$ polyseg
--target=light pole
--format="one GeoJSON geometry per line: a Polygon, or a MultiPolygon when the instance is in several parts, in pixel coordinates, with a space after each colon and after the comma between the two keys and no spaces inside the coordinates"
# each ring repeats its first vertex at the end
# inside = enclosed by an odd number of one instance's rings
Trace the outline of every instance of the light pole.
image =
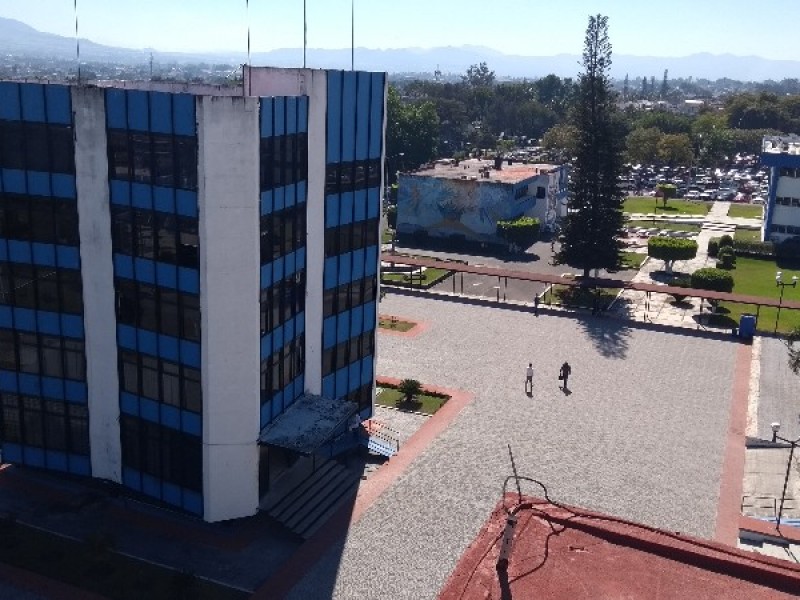
{"type": "Polygon", "coordinates": [[[785,498],[791,467],[793,456],[795,449],[800,442],[800,438],[793,441],[782,437],[777,434],[781,426],[779,422],[773,422],[771,426],[773,434],[772,437],[772,442],[775,443],[779,440],[791,445],[790,452],[786,470],[782,494],[777,519],[777,528],[779,531],[780,527],[785,498]]]}
{"type": "Polygon", "coordinates": [[[776,286],[780,287],[779,306],[778,306],[774,330],[774,333],[777,332],[778,323],[782,304],[782,300],[784,292],[786,286],[796,287],[798,279],[796,275],[792,277],[791,283],[782,281],[782,272],[777,270],[776,277],[776,286]]]}

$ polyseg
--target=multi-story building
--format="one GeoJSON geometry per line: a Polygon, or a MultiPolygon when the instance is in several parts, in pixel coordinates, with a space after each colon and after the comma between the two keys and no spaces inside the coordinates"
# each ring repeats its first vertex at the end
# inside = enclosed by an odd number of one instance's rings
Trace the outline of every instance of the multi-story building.
{"type": "Polygon", "coordinates": [[[558,219],[566,214],[567,180],[567,167],[498,160],[469,159],[464,161],[444,160],[410,173],[399,173],[398,179],[397,232],[401,235],[421,235],[452,240],[493,244],[504,244],[496,233],[498,221],[515,219],[522,216],[539,218],[544,228],[552,228],[558,219]]]}
{"type": "Polygon", "coordinates": [[[769,190],[762,229],[762,241],[771,241],[779,243],[789,238],[800,235],[800,136],[768,136],[763,139],[761,161],[763,165],[770,167],[769,190]]]}
{"type": "Polygon", "coordinates": [[[241,88],[119,83],[95,86],[0,82],[0,393],[2,397],[1,457],[4,461],[104,479],[213,521],[252,515],[271,479],[275,453],[309,452],[332,440],[355,414],[369,418],[373,403],[379,227],[386,82],[384,73],[246,68],[241,88]],[[292,422],[293,442],[269,434],[282,419],[292,422]],[[302,446],[312,430],[315,448],[302,446]]]}

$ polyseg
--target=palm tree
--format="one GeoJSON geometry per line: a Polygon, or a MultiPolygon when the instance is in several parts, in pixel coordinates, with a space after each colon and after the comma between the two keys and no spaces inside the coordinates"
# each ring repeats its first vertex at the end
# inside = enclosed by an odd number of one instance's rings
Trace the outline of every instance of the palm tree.
{"type": "Polygon", "coordinates": [[[411,403],[414,397],[422,392],[422,387],[420,381],[413,379],[404,379],[398,387],[398,390],[405,395],[405,402],[411,403]]]}

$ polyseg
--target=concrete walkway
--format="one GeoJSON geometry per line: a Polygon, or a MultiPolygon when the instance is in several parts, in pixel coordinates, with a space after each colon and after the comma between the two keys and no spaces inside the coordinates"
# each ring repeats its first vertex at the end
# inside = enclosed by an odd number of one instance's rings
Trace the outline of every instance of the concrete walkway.
{"type": "MultiPolygon", "coordinates": [[[[678,304],[671,295],[628,290],[624,290],[612,306],[612,312],[618,316],[644,322],[652,322],[673,326],[696,328],[707,328],[708,304],[704,303],[705,312],[701,314],[701,300],[694,298],[688,298],[678,304]]],[[[697,256],[693,260],[677,262],[674,271],[688,274],[700,268],[715,266],[716,260],[708,257],[707,251],[709,240],[726,234],[733,235],[737,226],[754,228],[760,226],[760,219],[731,218],[727,216],[731,202],[714,202],[709,212],[702,220],[701,230],[695,238],[698,244],[697,256]]],[[[635,282],[666,284],[658,276],[663,273],[664,267],[663,261],[647,258],[633,280],[635,282]]],[[[631,215],[632,221],[645,215],[631,215]]],[[[646,245],[641,250],[646,253],[646,245]]]]}

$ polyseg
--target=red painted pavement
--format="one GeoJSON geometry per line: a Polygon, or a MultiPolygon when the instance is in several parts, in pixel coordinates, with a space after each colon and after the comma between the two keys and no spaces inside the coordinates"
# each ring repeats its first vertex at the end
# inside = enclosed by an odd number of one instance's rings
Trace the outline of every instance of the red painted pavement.
{"type": "Polygon", "coordinates": [[[738,348],[735,359],[729,421],[721,475],[716,525],[714,539],[719,542],[736,546],[738,541],[746,450],[745,440],[752,353],[752,345],[743,343],[738,348]]]}

